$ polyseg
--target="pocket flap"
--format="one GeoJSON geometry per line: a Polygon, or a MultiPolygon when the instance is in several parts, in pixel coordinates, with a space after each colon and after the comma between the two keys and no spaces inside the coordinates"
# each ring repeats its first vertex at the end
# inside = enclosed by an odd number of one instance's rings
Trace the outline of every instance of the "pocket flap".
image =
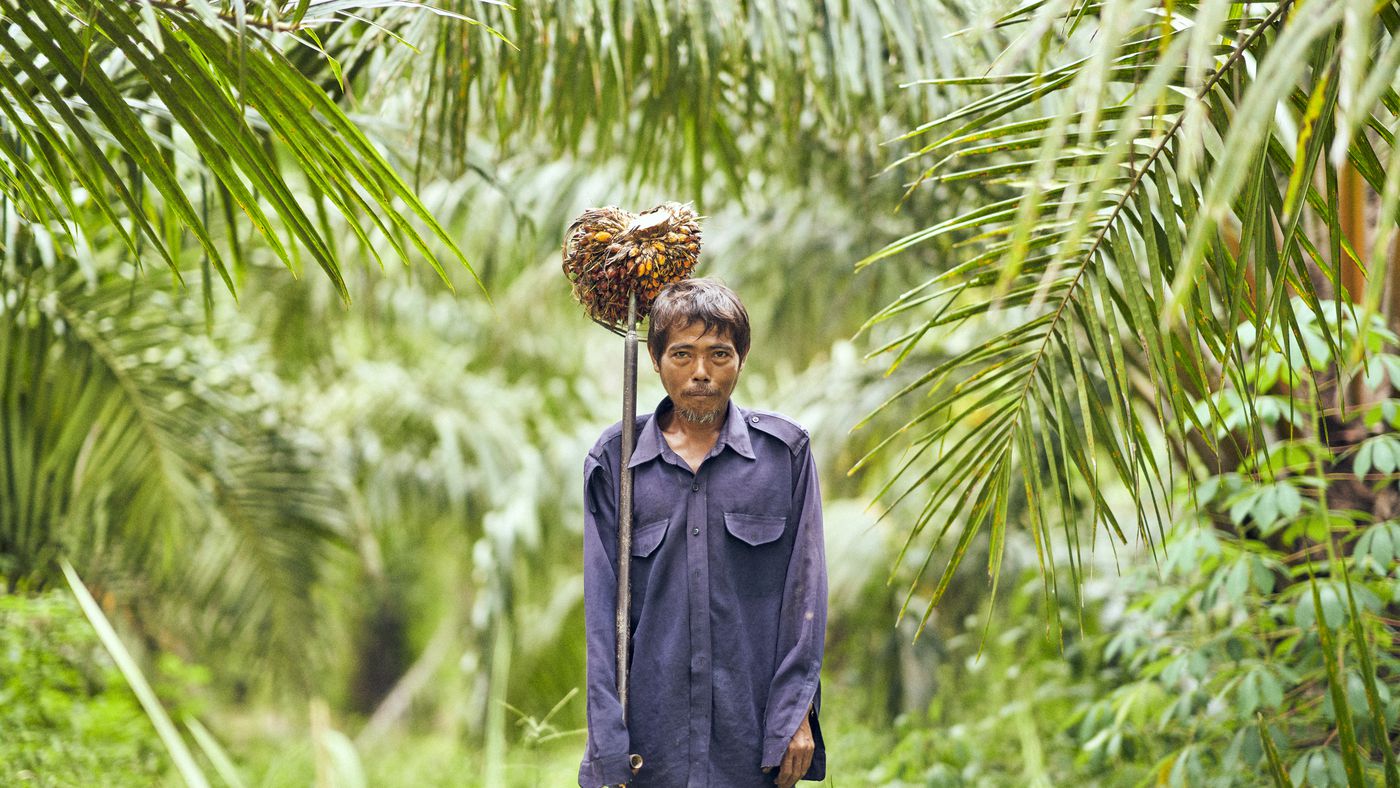
{"type": "Polygon", "coordinates": [[[639,526],[634,528],[632,536],[631,555],[635,557],[646,557],[653,553],[661,542],[665,534],[670,518],[666,518],[639,526]]]}
{"type": "Polygon", "coordinates": [[[787,518],[782,516],[757,515],[726,512],[724,516],[727,530],[734,536],[747,544],[757,546],[777,540],[784,532],[787,518]]]}

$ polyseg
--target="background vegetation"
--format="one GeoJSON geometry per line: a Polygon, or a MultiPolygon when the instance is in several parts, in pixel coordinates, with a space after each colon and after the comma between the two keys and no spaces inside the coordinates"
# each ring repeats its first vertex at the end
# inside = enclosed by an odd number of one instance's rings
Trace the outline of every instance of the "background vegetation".
{"type": "MultiPolygon", "coordinates": [[[[755,319],[754,351],[737,396],[794,415],[811,429],[822,470],[832,591],[824,715],[834,785],[1399,785],[1400,609],[1400,277],[1397,244],[1400,4],[1373,0],[928,2],[457,2],[0,0],[0,676],[0,773],[7,784],[571,785],[583,739],[579,460],[620,402],[620,352],[570,301],[557,263],[562,230],[584,207],[693,199],[706,218],[703,272],[737,287],[755,319]]],[[[642,408],[662,390],[643,374],[642,408]]]]}

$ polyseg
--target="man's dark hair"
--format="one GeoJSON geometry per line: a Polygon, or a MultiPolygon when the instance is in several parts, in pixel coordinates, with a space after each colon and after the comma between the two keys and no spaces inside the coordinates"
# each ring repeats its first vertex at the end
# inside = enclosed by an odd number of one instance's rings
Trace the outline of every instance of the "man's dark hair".
{"type": "Polygon", "coordinates": [[[648,350],[654,361],[658,363],[669,341],[670,333],[696,322],[702,323],[707,333],[727,334],[741,360],[746,359],[750,346],[750,326],[747,311],[738,296],[727,286],[716,280],[705,278],[680,280],[666,287],[655,299],[651,309],[647,340],[648,350]]]}

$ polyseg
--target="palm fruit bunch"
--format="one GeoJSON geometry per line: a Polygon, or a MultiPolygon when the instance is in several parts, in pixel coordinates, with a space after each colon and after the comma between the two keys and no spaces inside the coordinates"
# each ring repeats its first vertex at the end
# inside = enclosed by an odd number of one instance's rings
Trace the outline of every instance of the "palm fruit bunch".
{"type": "Polygon", "coordinates": [[[639,320],[648,315],[653,300],[666,285],[688,277],[698,261],[701,243],[701,234],[697,216],[692,206],[669,202],[637,215],[613,206],[584,211],[567,229],[563,250],[563,271],[572,285],[572,293],[592,319],[616,331],[626,328],[629,292],[635,291],[637,299],[637,316],[639,320]]]}

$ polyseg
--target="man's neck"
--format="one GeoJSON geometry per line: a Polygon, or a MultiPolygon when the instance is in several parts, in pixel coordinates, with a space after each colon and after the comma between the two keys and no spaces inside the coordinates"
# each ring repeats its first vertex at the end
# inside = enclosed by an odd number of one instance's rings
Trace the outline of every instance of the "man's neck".
{"type": "Polygon", "coordinates": [[[686,417],[673,405],[662,414],[660,420],[660,426],[664,432],[682,434],[692,439],[714,438],[721,432],[727,421],[729,403],[726,401],[716,417],[707,421],[694,421],[686,417]]]}
{"type": "Polygon", "coordinates": [[[727,400],[718,416],[710,422],[696,422],[686,418],[672,405],[661,417],[659,425],[664,438],[673,451],[689,464],[693,471],[697,471],[701,462],[714,446],[727,421],[729,406],[727,400]]]}

